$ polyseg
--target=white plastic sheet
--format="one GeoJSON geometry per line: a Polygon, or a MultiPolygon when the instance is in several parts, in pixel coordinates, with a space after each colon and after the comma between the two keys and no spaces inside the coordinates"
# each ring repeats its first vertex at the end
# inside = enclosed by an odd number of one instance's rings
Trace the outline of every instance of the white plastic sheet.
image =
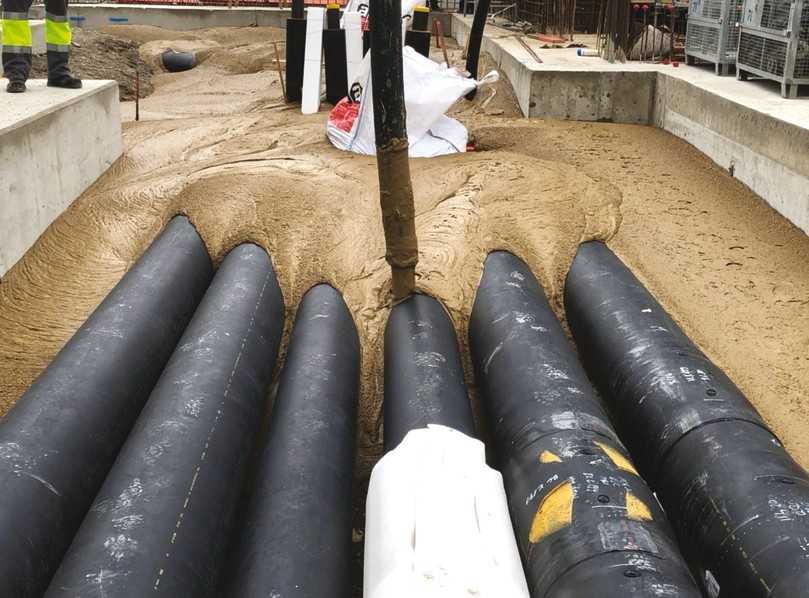
{"type": "MultiPolygon", "coordinates": [[[[499,75],[494,70],[479,81],[465,77],[456,70],[428,59],[406,46],[403,50],[403,73],[407,119],[406,123],[411,157],[426,157],[466,151],[467,131],[462,124],[445,116],[446,111],[460,98],[476,87],[496,81],[499,75]]],[[[327,126],[327,134],[332,143],[338,148],[357,153],[375,155],[375,146],[370,64],[370,52],[363,59],[355,79],[349,83],[349,96],[332,109],[327,126]]]]}
{"type": "Polygon", "coordinates": [[[411,431],[397,448],[383,457],[372,472],[367,500],[364,575],[364,598],[528,598],[528,591],[508,511],[501,475],[486,465],[484,447],[482,443],[450,428],[432,425],[427,428],[411,431]]]}

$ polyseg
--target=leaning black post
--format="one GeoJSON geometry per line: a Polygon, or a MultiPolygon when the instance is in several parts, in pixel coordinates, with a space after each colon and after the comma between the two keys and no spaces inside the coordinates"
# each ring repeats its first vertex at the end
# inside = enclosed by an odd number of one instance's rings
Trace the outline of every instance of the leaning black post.
{"type": "Polygon", "coordinates": [[[402,299],[413,292],[415,285],[415,268],[418,261],[418,251],[415,227],[415,210],[409,168],[408,145],[403,77],[401,7],[401,0],[375,0],[371,5],[369,18],[371,34],[371,65],[377,162],[383,223],[387,247],[386,258],[392,269],[392,292],[395,300],[402,299]]]}
{"type": "Polygon", "coordinates": [[[340,9],[338,4],[331,3],[327,5],[326,15],[327,20],[323,35],[325,64],[326,96],[327,101],[334,105],[347,96],[346,43],[345,30],[340,27],[340,9]]]}
{"type": "Polygon", "coordinates": [[[286,46],[286,70],[287,102],[300,102],[302,92],[306,29],[306,22],[304,10],[304,0],[293,0],[291,17],[287,19],[286,46]]]}
{"type": "MultiPolygon", "coordinates": [[[[477,79],[478,75],[478,67],[483,35],[490,4],[490,0],[479,0],[475,6],[475,12],[468,45],[466,69],[472,78],[477,79]]],[[[466,95],[466,99],[473,100],[478,90],[475,88],[466,95]]]]}

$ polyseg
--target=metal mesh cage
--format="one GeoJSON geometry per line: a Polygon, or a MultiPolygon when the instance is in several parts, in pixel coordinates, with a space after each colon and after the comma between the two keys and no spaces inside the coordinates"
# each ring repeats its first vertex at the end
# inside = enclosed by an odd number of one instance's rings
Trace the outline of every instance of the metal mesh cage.
{"type": "Polygon", "coordinates": [[[764,28],[782,31],[788,28],[791,9],[792,4],[791,0],[765,0],[762,9],[760,26],[764,28]]]}
{"type": "Polygon", "coordinates": [[[746,65],[777,76],[783,76],[786,59],[787,41],[774,40],[758,36],[746,31],[742,31],[739,44],[739,63],[746,65]]]}
{"type": "Polygon", "coordinates": [[[727,0],[692,0],[689,6],[689,16],[698,16],[702,18],[720,20],[722,13],[722,5],[727,0]]]}
{"type": "Polygon", "coordinates": [[[806,2],[803,7],[800,20],[800,31],[798,37],[798,45],[796,53],[795,66],[795,71],[794,76],[797,78],[809,78],[809,2],[806,2]]]}
{"type": "Polygon", "coordinates": [[[715,27],[693,21],[689,21],[687,25],[686,51],[689,52],[714,55],[718,52],[719,40],[719,29],[715,27]]]}

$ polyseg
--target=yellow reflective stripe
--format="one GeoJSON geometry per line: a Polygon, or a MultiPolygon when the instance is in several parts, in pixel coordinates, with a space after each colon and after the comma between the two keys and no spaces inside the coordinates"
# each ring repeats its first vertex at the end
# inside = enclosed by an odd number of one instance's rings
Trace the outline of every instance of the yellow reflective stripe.
{"type": "Polygon", "coordinates": [[[551,534],[571,524],[572,520],[574,495],[572,484],[567,480],[554,488],[543,498],[532,521],[529,533],[529,542],[535,544],[551,534]]]}
{"type": "Polygon", "coordinates": [[[549,463],[553,462],[562,463],[561,459],[555,454],[547,450],[543,450],[539,456],[539,461],[542,463],[549,463]]]}
{"type": "Polygon", "coordinates": [[[604,453],[608,456],[615,466],[636,476],[640,476],[630,461],[615,449],[602,442],[596,441],[594,443],[601,448],[604,453]]]}
{"type": "Polygon", "coordinates": [[[629,491],[627,489],[625,496],[626,511],[629,518],[640,521],[643,520],[652,520],[652,515],[650,510],[646,504],[629,491]]]}
{"type": "Polygon", "coordinates": [[[2,19],[3,45],[5,46],[32,47],[32,39],[30,26],[28,20],[18,20],[2,19]]]}
{"type": "Polygon", "coordinates": [[[72,39],[70,24],[67,22],[56,22],[46,19],[45,23],[46,31],[46,43],[53,45],[70,46],[72,39]]]}

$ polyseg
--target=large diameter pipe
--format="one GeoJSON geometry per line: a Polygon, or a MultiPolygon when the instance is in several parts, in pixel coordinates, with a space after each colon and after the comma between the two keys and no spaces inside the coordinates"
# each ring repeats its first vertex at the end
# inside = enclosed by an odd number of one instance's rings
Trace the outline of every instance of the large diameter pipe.
{"type": "Polygon", "coordinates": [[[806,540],[809,536],[809,476],[789,456],[733,382],[696,347],[631,272],[603,243],[592,242],[581,245],[567,278],[565,300],[568,320],[586,368],[609,404],[616,423],[668,513],[701,584],[709,596],[780,597],[804,595],[809,584],[806,540]]]}
{"type": "Polygon", "coordinates": [[[140,596],[212,596],[234,518],[234,513],[264,408],[283,325],[283,300],[267,253],[253,244],[242,244],[231,251],[223,262],[81,526],[46,594],[47,598],[86,596],[117,598],[140,596]]]}
{"type": "Polygon", "coordinates": [[[526,264],[508,252],[493,252],[487,259],[470,320],[470,345],[477,378],[504,480],[514,527],[525,564],[529,587],[535,598],[642,596],[700,597],[700,593],[677,547],[663,512],[648,486],[638,475],[554,315],[538,283],[526,264]]]}
{"type": "MultiPolygon", "coordinates": [[[[478,0],[475,4],[475,9],[467,50],[467,56],[466,69],[474,80],[478,78],[479,62],[483,36],[490,5],[490,0],[478,0]]],[[[472,100],[476,96],[477,88],[475,88],[466,95],[467,100],[472,100]]]]}
{"type": "Polygon", "coordinates": [[[269,596],[305,596],[309,598],[349,598],[351,591],[351,512],[354,439],[359,377],[359,343],[353,320],[338,292],[328,285],[318,285],[308,291],[299,307],[271,418],[266,444],[261,455],[258,475],[240,534],[227,595],[237,598],[265,598],[269,596]]]}
{"type": "Polygon", "coordinates": [[[43,593],[125,439],[211,279],[212,267],[205,246],[186,217],[175,217],[22,396],[0,425],[0,595],[17,598],[39,597],[43,593]]]}
{"type": "Polygon", "coordinates": [[[474,437],[474,421],[466,387],[453,325],[442,305],[437,300],[417,293],[392,308],[385,331],[384,367],[384,443],[386,452],[396,448],[409,431],[435,424],[447,426],[474,437]]]}
{"type": "Polygon", "coordinates": [[[415,226],[415,211],[409,165],[403,73],[401,0],[376,0],[371,5],[369,17],[371,45],[371,68],[376,152],[383,225],[386,242],[386,259],[392,270],[392,293],[395,300],[403,299],[412,293],[415,287],[415,270],[418,260],[418,250],[415,226]]]}

